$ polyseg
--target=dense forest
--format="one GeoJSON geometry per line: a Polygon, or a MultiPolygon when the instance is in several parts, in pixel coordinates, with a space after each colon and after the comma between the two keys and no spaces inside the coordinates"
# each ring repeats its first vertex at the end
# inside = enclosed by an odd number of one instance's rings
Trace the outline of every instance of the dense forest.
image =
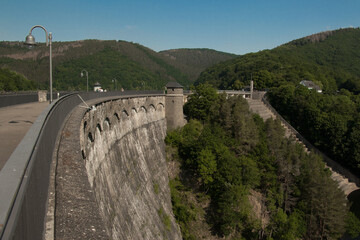
{"type": "Polygon", "coordinates": [[[217,51],[210,49],[174,49],[170,50],[162,51],[160,53],[170,58],[169,63],[173,65],[189,76],[190,80],[194,81],[198,78],[202,71],[209,67],[222,61],[228,60],[237,57],[237,55],[217,51]]]}
{"type": "MultiPolygon", "coordinates": [[[[112,41],[86,40],[85,41],[67,42],[53,42],[53,87],[57,90],[86,90],[86,79],[80,77],[80,72],[85,69],[89,74],[89,81],[90,89],[97,81],[101,84],[103,88],[110,90],[119,89],[122,87],[126,89],[163,89],[167,82],[172,81],[177,81],[187,88],[191,85],[205,68],[221,61],[230,59],[235,57],[235,55],[215,51],[207,49],[181,49],[165,51],[159,53],[138,44],[122,41],[112,41]],[[116,78],[117,85],[113,84],[116,78]],[[194,60],[189,62],[189,58],[194,60]]],[[[49,48],[42,43],[30,50],[20,42],[0,42],[0,68],[6,68],[20,73],[31,81],[35,82],[38,89],[47,89],[49,76],[49,48]]]]}
{"type": "Polygon", "coordinates": [[[35,90],[36,86],[35,82],[29,80],[24,77],[24,76],[10,70],[6,68],[0,68],[0,91],[11,92],[22,91],[35,90]]]}
{"type": "Polygon", "coordinates": [[[166,140],[168,153],[172,160],[180,163],[180,172],[170,180],[174,214],[181,228],[184,239],[247,239],[282,239],[286,240],[297,239],[337,239],[345,234],[355,237],[360,234],[360,221],[353,213],[349,212],[349,205],[343,192],[337,187],[337,183],[330,178],[330,173],[324,166],[322,159],[313,153],[307,154],[302,146],[284,136],[284,130],[278,120],[269,119],[265,122],[257,115],[251,114],[246,99],[233,97],[227,99],[225,95],[218,95],[215,89],[206,84],[199,84],[183,110],[190,121],[182,128],[168,133],[166,140]]]}
{"type": "MultiPolygon", "coordinates": [[[[162,89],[169,80],[159,72],[157,75],[148,69],[143,67],[137,62],[132,60],[127,57],[122,55],[110,48],[106,48],[101,51],[91,55],[74,60],[68,61],[57,66],[54,73],[54,87],[58,89],[77,90],[86,88],[86,80],[80,78],[80,72],[84,69],[92,69],[87,71],[89,72],[90,87],[95,80],[101,84],[102,88],[110,90],[118,89],[122,88],[127,89],[162,89]],[[117,85],[111,81],[116,78],[117,85]],[[86,68],[81,67],[86,65],[86,68]]],[[[169,72],[180,82],[183,84],[189,84],[188,79],[179,70],[175,70],[170,68],[169,72]]]]}
{"type": "Polygon", "coordinates": [[[296,40],[273,49],[245,55],[235,59],[213,66],[202,73],[197,83],[207,82],[220,89],[240,89],[249,84],[251,77],[256,88],[269,90],[268,97],[272,104],[286,120],[317,147],[330,157],[346,166],[360,176],[360,94],[360,29],[351,28],[320,33],[296,40]],[[310,91],[298,83],[303,80],[311,80],[323,89],[323,95],[314,91],[310,91]]]}
{"type": "Polygon", "coordinates": [[[353,92],[360,92],[360,80],[360,29],[348,28],[317,34],[290,42],[273,49],[243,55],[235,59],[227,61],[209,68],[203,72],[196,83],[202,83],[207,82],[220,89],[240,89],[249,84],[251,79],[253,79],[255,88],[260,89],[275,87],[291,82],[297,84],[302,80],[310,80],[321,86],[324,92],[332,93],[337,91],[340,88],[345,88],[353,92]]]}
{"type": "Polygon", "coordinates": [[[286,119],[311,142],[330,157],[346,166],[360,176],[360,96],[343,89],[336,95],[330,94],[320,94],[315,91],[310,91],[306,88],[302,86],[295,86],[291,83],[271,90],[268,95],[272,105],[276,108],[281,115],[286,119]]]}

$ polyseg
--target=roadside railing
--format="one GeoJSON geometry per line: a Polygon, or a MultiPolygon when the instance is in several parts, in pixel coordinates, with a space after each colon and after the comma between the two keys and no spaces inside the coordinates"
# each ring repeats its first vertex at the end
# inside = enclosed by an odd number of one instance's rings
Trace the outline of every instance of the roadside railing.
{"type": "MultiPolygon", "coordinates": [[[[30,103],[39,101],[39,97],[38,92],[21,92],[17,93],[15,92],[13,93],[1,93],[0,96],[0,108],[14,105],[30,103]]],[[[53,99],[57,99],[67,94],[69,94],[69,92],[55,92],[57,93],[53,93],[53,99]]],[[[49,98],[49,93],[44,93],[47,97],[48,100],[49,98]]]]}
{"type": "Polygon", "coordinates": [[[129,97],[137,97],[164,95],[161,91],[149,91],[145,92],[133,91],[125,92],[110,92],[104,93],[86,92],[69,94],[55,101],[46,108],[34,123],[8,160],[0,172],[0,240],[17,239],[43,239],[45,230],[45,219],[48,193],[50,170],[53,154],[58,136],[69,113],[83,101],[78,97],[78,93],[85,101],[98,98],[112,97],[116,98],[129,97]]]}
{"type": "Polygon", "coordinates": [[[38,93],[36,92],[32,92],[28,93],[21,93],[5,94],[1,94],[0,97],[0,107],[5,107],[18,104],[21,104],[33,102],[37,102],[38,100],[38,93]]]}

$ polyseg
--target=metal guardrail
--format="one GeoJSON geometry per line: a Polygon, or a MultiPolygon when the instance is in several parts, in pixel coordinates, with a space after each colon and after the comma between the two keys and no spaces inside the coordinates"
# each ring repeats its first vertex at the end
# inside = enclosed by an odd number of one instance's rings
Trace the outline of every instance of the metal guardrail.
{"type": "Polygon", "coordinates": [[[0,240],[17,239],[42,239],[44,235],[46,207],[48,192],[50,169],[53,153],[58,135],[63,126],[65,120],[70,112],[82,102],[78,95],[79,94],[85,101],[98,98],[112,97],[116,98],[154,96],[165,95],[159,91],[149,91],[145,92],[133,91],[125,92],[112,92],[100,93],[90,92],[69,94],[55,101],[46,108],[34,123],[23,139],[8,160],[0,172],[0,240]]]}
{"type": "Polygon", "coordinates": [[[329,167],[330,167],[335,171],[346,177],[349,181],[354,182],[359,188],[360,186],[360,180],[357,176],[352,173],[347,169],[327,156],[321,151],[318,149],[306,139],[291,125],[273,108],[267,99],[265,94],[261,99],[262,101],[279,120],[301,141],[308,149],[321,156],[329,167]]]}
{"type": "Polygon", "coordinates": [[[219,94],[226,93],[228,95],[251,95],[251,92],[250,91],[240,90],[218,90],[217,93],[219,94]]]}

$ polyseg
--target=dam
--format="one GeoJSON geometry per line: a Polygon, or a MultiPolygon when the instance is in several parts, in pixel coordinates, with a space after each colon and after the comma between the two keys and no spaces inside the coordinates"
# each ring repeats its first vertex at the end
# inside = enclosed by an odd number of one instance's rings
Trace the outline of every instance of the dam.
{"type": "Polygon", "coordinates": [[[71,113],[63,131],[56,158],[57,165],[55,183],[56,206],[55,217],[55,239],[181,239],[181,234],[172,214],[168,175],[165,157],[164,139],[166,135],[167,126],[165,116],[164,96],[148,96],[144,97],[113,99],[89,102],[91,106],[95,106],[96,110],[81,108],[77,108],[71,113]],[[69,228],[69,226],[80,226],[76,228],[69,228]]]}
{"type": "Polygon", "coordinates": [[[0,229],[1,239],[171,239],[181,239],[180,231],[174,219],[172,212],[166,165],[164,140],[167,128],[176,128],[177,121],[173,120],[168,124],[166,120],[166,102],[172,111],[182,112],[182,101],[180,111],[176,106],[179,96],[176,92],[180,91],[175,85],[168,97],[161,91],[133,92],[81,93],[70,94],[50,104],[35,122],[4,166],[0,174],[0,229]]]}
{"type": "Polygon", "coordinates": [[[6,164],[0,174],[0,201],[0,219],[1,239],[88,239],[181,239],[181,235],[172,213],[163,140],[168,128],[175,128],[183,123],[181,118],[183,98],[181,91],[176,84],[171,84],[166,95],[162,92],[88,93],[78,93],[70,94],[51,104],[35,123],[6,164]]]}

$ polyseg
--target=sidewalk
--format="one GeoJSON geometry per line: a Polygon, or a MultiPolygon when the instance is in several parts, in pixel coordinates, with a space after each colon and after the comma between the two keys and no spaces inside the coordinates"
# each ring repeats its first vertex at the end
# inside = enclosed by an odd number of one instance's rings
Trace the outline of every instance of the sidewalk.
{"type": "Polygon", "coordinates": [[[49,102],[37,102],[33,103],[30,103],[0,108],[0,171],[4,165],[15,149],[27,132],[33,123],[41,113],[49,104],[49,102]]]}

